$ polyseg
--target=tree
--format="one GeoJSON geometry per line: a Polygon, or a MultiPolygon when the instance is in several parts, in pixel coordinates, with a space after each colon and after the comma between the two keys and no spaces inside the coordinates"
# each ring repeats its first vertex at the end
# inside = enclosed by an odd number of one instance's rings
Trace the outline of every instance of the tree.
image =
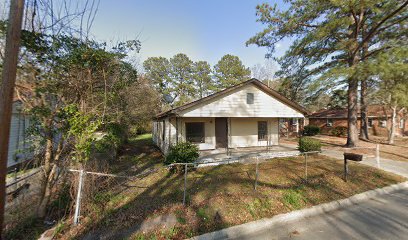
{"type": "Polygon", "coordinates": [[[250,69],[244,66],[239,57],[228,54],[222,57],[214,67],[214,75],[216,79],[216,86],[217,90],[225,89],[232,86],[249,79],[251,73],[250,69]]]}
{"type": "Polygon", "coordinates": [[[391,109],[392,114],[391,117],[391,126],[387,125],[388,131],[388,140],[389,144],[394,144],[395,131],[397,124],[397,115],[408,109],[408,64],[406,56],[408,55],[408,47],[402,46],[393,50],[393,51],[381,54],[376,60],[369,63],[368,67],[372,68],[373,72],[377,73],[378,81],[378,90],[376,94],[377,99],[385,106],[384,112],[388,119],[387,108],[391,109]]]}
{"type": "Polygon", "coordinates": [[[171,75],[172,81],[174,85],[174,91],[176,95],[177,100],[176,105],[179,106],[184,104],[192,100],[195,94],[195,90],[193,78],[193,61],[189,59],[189,57],[185,54],[179,53],[174,56],[170,59],[171,67],[171,75]]]}
{"type": "Polygon", "coordinates": [[[161,100],[164,105],[169,104],[171,105],[174,101],[176,97],[174,90],[174,83],[172,77],[171,79],[171,74],[172,68],[169,60],[163,57],[151,57],[146,60],[143,63],[144,70],[146,71],[146,77],[149,78],[155,88],[161,96],[161,100]]]}
{"type": "Polygon", "coordinates": [[[38,217],[44,217],[46,213],[46,208],[51,198],[62,171],[57,170],[71,165],[86,168],[89,158],[95,131],[103,129],[104,125],[113,122],[123,124],[127,111],[123,99],[119,97],[127,87],[135,83],[137,79],[135,70],[124,61],[129,51],[138,50],[139,46],[138,41],[130,41],[119,43],[111,49],[107,51],[105,42],[101,44],[90,40],[84,41],[71,36],[43,34],[29,31],[23,31],[22,38],[22,51],[16,91],[19,98],[24,104],[24,108],[30,115],[33,122],[31,132],[37,140],[33,146],[41,156],[39,164],[43,167],[43,176],[40,194],[40,204],[38,208],[38,217]],[[27,87],[31,90],[27,92],[22,90],[27,87]]]}
{"type": "Polygon", "coordinates": [[[272,87],[276,85],[276,81],[275,83],[274,78],[276,67],[272,61],[270,60],[266,60],[264,64],[259,64],[259,63],[255,65],[251,68],[251,77],[255,78],[265,83],[268,87],[272,87]]]}
{"type": "Polygon", "coordinates": [[[342,89],[339,89],[332,91],[329,102],[327,106],[329,108],[343,108],[347,107],[347,91],[346,91],[342,89]]]}
{"type": "Polygon", "coordinates": [[[269,48],[268,56],[272,57],[277,43],[283,39],[296,38],[290,48],[281,60],[291,66],[302,65],[297,72],[303,78],[328,81],[332,80],[339,84],[342,80],[348,84],[348,129],[347,146],[355,146],[358,140],[357,120],[358,90],[358,84],[362,77],[358,72],[358,66],[366,60],[374,58],[380,53],[391,49],[396,46],[400,45],[404,35],[404,31],[395,31],[396,27],[404,24],[407,18],[404,14],[408,1],[389,0],[385,1],[368,1],[358,0],[346,2],[340,0],[334,1],[302,0],[294,0],[289,2],[289,8],[282,11],[268,4],[257,5],[258,21],[267,26],[265,30],[252,37],[247,43],[269,48]],[[383,43],[386,38],[388,44],[378,44],[381,40],[383,43]]]}
{"type": "Polygon", "coordinates": [[[200,99],[207,95],[213,89],[213,85],[211,73],[211,68],[208,62],[204,61],[198,61],[193,64],[193,80],[198,91],[198,95],[200,99]]]}

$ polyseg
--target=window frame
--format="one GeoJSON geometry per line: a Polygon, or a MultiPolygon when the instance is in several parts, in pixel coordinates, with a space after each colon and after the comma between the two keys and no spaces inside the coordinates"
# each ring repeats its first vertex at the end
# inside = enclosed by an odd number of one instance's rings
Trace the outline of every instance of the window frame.
{"type": "Polygon", "coordinates": [[[186,137],[186,141],[196,144],[205,143],[205,122],[186,122],[185,125],[186,137]],[[203,135],[199,136],[188,136],[192,134],[190,132],[189,134],[189,129],[188,125],[201,125],[202,127],[201,134],[203,135]],[[200,140],[194,139],[195,138],[200,138],[200,140]]]}
{"type": "Polygon", "coordinates": [[[405,123],[405,119],[401,118],[399,122],[399,127],[400,129],[404,129],[405,123]]]}
{"type": "Polygon", "coordinates": [[[268,122],[266,121],[259,121],[258,120],[257,125],[258,141],[267,141],[268,139],[268,122]],[[261,124],[265,124],[265,128],[264,130],[260,129],[261,124]],[[261,130],[265,132],[261,133],[261,130]]]}
{"type": "Polygon", "coordinates": [[[372,128],[373,126],[373,119],[372,118],[368,118],[367,121],[367,126],[368,128],[372,128]]]}
{"type": "Polygon", "coordinates": [[[247,104],[252,105],[254,104],[254,100],[255,96],[254,93],[247,93],[246,102],[247,104]]]}
{"type": "Polygon", "coordinates": [[[327,118],[326,121],[326,127],[333,127],[334,123],[333,119],[327,118]]]}
{"type": "Polygon", "coordinates": [[[386,128],[387,126],[387,120],[385,119],[381,119],[379,122],[379,126],[383,128],[386,128]]]}

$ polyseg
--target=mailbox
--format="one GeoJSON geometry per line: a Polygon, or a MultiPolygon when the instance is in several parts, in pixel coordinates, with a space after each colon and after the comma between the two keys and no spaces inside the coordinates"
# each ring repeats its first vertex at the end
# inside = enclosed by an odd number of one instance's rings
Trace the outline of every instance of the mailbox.
{"type": "Polygon", "coordinates": [[[344,160],[360,161],[362,161],[363,157],[363,155],[351,153],[344,153],[344,160]]]}
{"type": "Polygon", "coordinates": [[[363,157],[363,155],[351,153],[344,153],[344,179],[347,183],[348,168],[347,164],[347,160],[356,161],[362,161],[363,157]]]}

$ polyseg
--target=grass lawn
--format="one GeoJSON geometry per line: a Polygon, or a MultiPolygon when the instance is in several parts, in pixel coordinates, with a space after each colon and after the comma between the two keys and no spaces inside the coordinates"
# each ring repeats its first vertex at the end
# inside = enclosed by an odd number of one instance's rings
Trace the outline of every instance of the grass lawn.
{"type": "Polygon", "coordinates": [[[184,178],[183,174],[171,173],[163,167],[161,154],[151,144],[150,136],[144,135],[135,139],[125,148],[122,156],[114,170],[117,173],[130,175],[140,173],[154,167],[160,170],[141,179],[131,179],[115,182],[104,201],[97,203],[90,203],[97,200],[95,196],[86,203],[88,210],[84,212],[83,224],[79,227],[64,231],[60,238],[82,237],[91,230],[100,236],[109,236],[113,239],[181,239],[239,224],[335,200],[345,198],[369,190],[404,181],[404,178],[356,163],[350,163],[350,170],[351,174],[347,183],[342,180],[343,168],[342,161],[337,161],[321,156],[314,156],[309,159],[308,183],[304,181],[304,157],[274,159],[259,164],[260,171],[257,191],[254,191],[255,165],[234,164],[202,168],[189,172],[188,179],[187,207],[182,206],[184,178]],[[145,220],[168,215],[176,216],[177,222],[172,228],[162,228],[142,233],[129,231],[145,220]]]}
{"type": "MultiPolygon", "coordinates": [[[[388,144],[386,137],[370,136],[370,141],[359,141],[358,147],[376,147],[376,144],[380,144],[380,156],[387,159],[395,160],[400,161],[404,161],[408,162],[408,138],[396,137],[395,140],[395,144],[391,145],[388,144]]],[[[323,135],[319,135],[311,137],[320,140],[325,148],[335,149],[338,150],[343,151],[347,140],[345,137],[339,137],[323,135]]],[[[352,152],[371,155],[375,155],[375,149],[356,149],[352,152]]],[[[283,141],[287,141],[292,143],[297,142],[297,138],[293,138],[285,139],[287,138],[282,138],[283,141]]]]}

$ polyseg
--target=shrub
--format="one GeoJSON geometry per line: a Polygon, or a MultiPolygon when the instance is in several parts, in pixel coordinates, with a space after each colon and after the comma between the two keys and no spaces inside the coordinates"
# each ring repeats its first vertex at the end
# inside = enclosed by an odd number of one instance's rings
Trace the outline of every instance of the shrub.
{"type": "Polygon", "coordinates": [[[342,126],[338,126],[336,127],[331,130],[331,134],[338,137],[343,136],[345,136],[347,132],[347,127],[342,126]]]}
{"type": "Polygon", "coordinates": [[[299,140],[298,147],[299,151],[304,152],[317,151],[321,151],[321,143],[319,140],[311,138],[305,137],[300,137],[299,140]]]}
{"type": "Polygon", "coordinates": [[[308,136],[313,136],[319,134],[321,130],[320,131],[320,127],[312,125],[308,125],[306,126],[305,126],[303,131],[303,135],[308,136]]]}
{"type": "Polygon", "coordinates": [[[198,159],[199,155],[199,151],[198,146],[195,145],[189,142],[182,142],[170,147],[169,152],[166,157],[165,164],[180,163],[190,163],[194,162],[198,159]]]}

